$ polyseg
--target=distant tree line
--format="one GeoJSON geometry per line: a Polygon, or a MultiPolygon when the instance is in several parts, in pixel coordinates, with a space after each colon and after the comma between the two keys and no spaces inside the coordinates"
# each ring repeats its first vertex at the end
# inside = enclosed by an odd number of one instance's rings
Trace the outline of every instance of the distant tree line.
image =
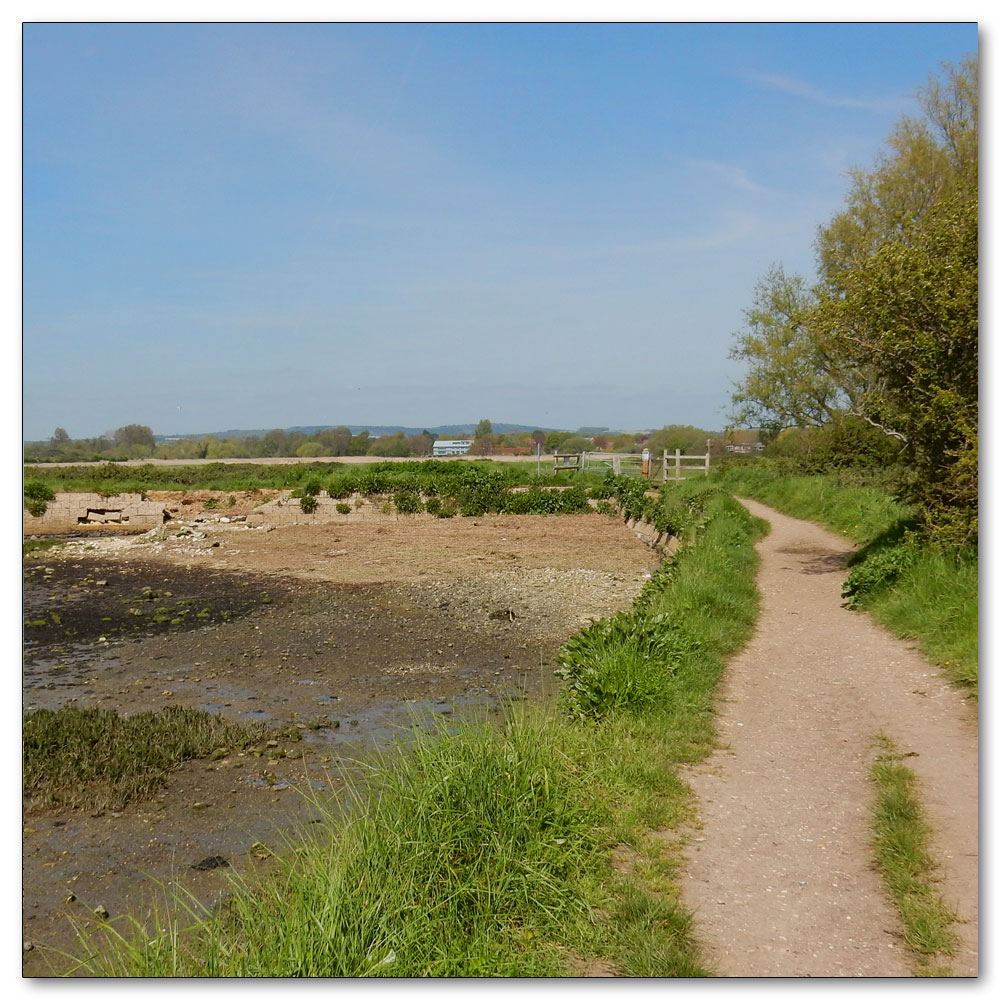
{"type": "MultiPolygon", "coordinates": [[[[308,434],[298,431],[272,430],[261,436],[233,437],[188,437],[177,441],[157,442],[151,428],[133,423],[95,438],[72,439],[64,428],[57,428],[48,442],[27,442],[23,457],[30,462],[93,461],[158,458],[171,460],[286,457],[309,458],[354,456],[391,457],[430,457],[435,437],[425,430],[417,435],[395,434],[373,437],[366,431],[355,434],[345,425],[308,434]]],[[[480,421],[469,454],[500,457],[516,454],[534,454],[540,444],[543,454],[607,451],[630,453],[649,448],[654,458],[677,449],[686,454],[703,453],[708,439],[714,439],[716,451],[722,447],[723,434],[687,425],[669,425],[651,433],[596,434],[591,437],[570,430],[494,433],[490,420],[480,421]]]]}

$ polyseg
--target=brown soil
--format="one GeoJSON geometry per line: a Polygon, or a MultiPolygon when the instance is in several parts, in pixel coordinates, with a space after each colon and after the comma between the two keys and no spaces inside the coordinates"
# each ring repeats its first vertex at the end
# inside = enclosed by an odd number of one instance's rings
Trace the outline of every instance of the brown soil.
{"type": "Polygon", "coordinates": [[[144,915],[159,892],[149,878],[182,884],[207,901],[225,888],[225,870],[194,871],[190,865],[219,854],[238,872],[258,863],[249,849],[256,841],[279,847],[284,831],[310,817],[309,803],[298,791],[328,792],[341,786],[344,769],[414,725],[427,726],[456,715],[498,711],[502,697],[545,699],[554,691],[554,653],[585,622],[629,606],[657,560],[622,523],[596,514],[565,517],[488,517],[254,529],[218,520],[220,513],[189,504],[183,515],[151,535],[88,538],[25,560],[25,705],[28,710],[70,704],[107,707],[130,713],[173,705],[205,708],[232,721],[258,719],[276,728],[322,720],[324,729],[302,729],[301,759],[233,756],[219,761],[194,761],[173,772],[159,797],[115,811],[54,810],[27,798],[23,879],[27,975],[42,975],[65,964],[44,946],[71,948],[74,924],[84,925],[99,904],[112,914],[144,915]]]}
{"type": "Polygon", "coordinates": [[[717,973],[724,976],[911,976],[915,964],[902,943],[898,918],[871,864],[870,818],[874,796],[868,770],[878,751],[874,738],[883,733],[908,757],[906,763],[916,773],[927,818],[934,831],[933,854],[940,867],[942,897],[960,916],[961,949],[950,964],[957,976],[977,975],[978,885],[977,731],[974,709],[911,645],[891,636],[865,616],[841,607],[842,564],[852,547],[840,537],[747,500],[751,512],[771,522],[771,533],[759,543],[762,608],[756,636],[728,666],[718,718],[722,748],[689,778],[701,802],[702,829],[692,834],[682,895],[695,912],[698,935],[717,973]]]}

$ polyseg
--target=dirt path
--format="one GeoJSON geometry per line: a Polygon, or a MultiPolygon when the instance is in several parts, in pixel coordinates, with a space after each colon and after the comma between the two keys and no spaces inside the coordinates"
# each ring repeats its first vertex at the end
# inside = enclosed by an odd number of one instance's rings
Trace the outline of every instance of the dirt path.
{"type": "Polygon", "coordinates": [[[683,884],[684,901],[695,911],[699,937],[717,973],[724,976],[911,976],[914,966],[900,938],[898,919],[872,866],[869,826],[873,797],[868,768],[877,753],[872,737],[881,732],[895,742],[916,774],[926,815],[935,832],[932,852],[941,869],[943,899],[960,914],[962,946],[950,965],[957,976],[977,975],[978,887],[977,733],[974,710],[909,643],[894,638],[864,615],[841,608],[842,565],[852,546],[839,536],[746,500],[747,509],[771,523],[771,533],[759,544],[762,608],[757,633],[747,648],[730,663],[722,694],[719,723],[721,749],[692,778],[704,825],[687,850],[689,866],[683,884]]]}

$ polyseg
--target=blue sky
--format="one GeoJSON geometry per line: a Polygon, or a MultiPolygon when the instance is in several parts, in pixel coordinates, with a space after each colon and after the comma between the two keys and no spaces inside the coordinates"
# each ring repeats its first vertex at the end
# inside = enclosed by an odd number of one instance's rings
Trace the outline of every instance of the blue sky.
{"type": "Polygon", "coordinates": [[[775,262],[811,276],[815,231],[843,204],[848,166],[867,166],[900,115],[918,111],[913,94],[944,61],[957,61],[978,47],[976,24],[654,24],[26,25],[23,37],[23,428],[26,439],[47,438],[58,425],[77,438],[140,422],[163,434],[328,423],[432,425],[481,419],[571,428],[587,424],[636,429],[681,422],[719,429],[738,367],[726,355],[757,280],[775,262]]]}

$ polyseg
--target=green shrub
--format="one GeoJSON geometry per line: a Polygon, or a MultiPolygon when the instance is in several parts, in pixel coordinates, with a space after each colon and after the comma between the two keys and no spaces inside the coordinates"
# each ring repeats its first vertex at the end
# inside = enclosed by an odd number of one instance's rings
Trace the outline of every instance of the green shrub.
{"type": "Polygon", "coordinates": [[[47,502],[56,498],[53,490],[45,483],[36,480],[25,482],[23,487],[24,507],[32,517],[41,517],[47,511],[47,502]]]}
{"type": "Polygon", "coordinates": [[[352,509],[351,504],[344,502],[338,502],[335,507],[336,511],[341,514],[346,515],[351,513],[352,509]]]}
{"type": "Polygon", "coordinates": [[[355,484],[353,479],[348,477],[342,477],[333,481],[328,485],[327,490],[328,496],[334,499],[345,499],[351,496],[355,489],[355,484]]]}
{"type": "Polygon", "coordinates": [[[616,709],[642,710],[663,697],[671,676],[683,658],[697,649],[697,642],[665,614],[649,615],[632,611],[597,621],[570,639],[559,652],[557,673],[564,683],[564,698],[571,713],[582,716],[602,716],[616,709]]]}
{"type": "Polygon", "coordinates": [[[864,599],[894,584],[906,570],[913,566],[917,546],[905,539],[880,545],[874,544],[867,547],[852,560],[853,567],[842,588],[842,595],[853,608],[859,606],[864,599]]]}
{"type": "Polygon", "coordinates": [[[358,475],[356,482],[356,491],[365,496],[377,496],[391,492],[391,484],[385,472],[376,468],[372,470],[367,470],[358,475]]]}
{"type": "Polygon", "coordinates": [[[419,513],[424,510],[424,505],[420,498],[416,493],[406,491],[395,494],[394,501],[396,509],[400,514],[410,514],[419,513]]]}
{"type": "Polygon", "coordinates": [[[310,514],[314,512],[318,506],[318,501],[314,495],[308,495],[308,494],[301,497],[299,501],[300,507],[303,513],[310,514]]]}
{"type": "Polygon", "coordinates": [[[28,481],[24,483],[23,492],[24,497],[28,499],[47,501],[55,500],[55,495],[52,489],[45,483],[38,481],[28,481]]]}

